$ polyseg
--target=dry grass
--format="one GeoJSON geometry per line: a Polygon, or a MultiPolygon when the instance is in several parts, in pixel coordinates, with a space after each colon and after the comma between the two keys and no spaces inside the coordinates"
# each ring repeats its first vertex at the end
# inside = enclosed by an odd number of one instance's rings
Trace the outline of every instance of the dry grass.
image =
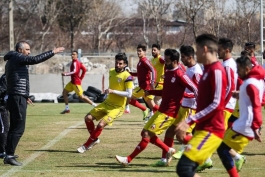
{"type": "MultiPolygon", "coordinates": [[[[145,151],[140,154],[136,159],[134,159],[129,167],[125,168],[116,162],[115,155],[119,155],[126,156],[130,154],[140,141],[140,132],[143,127],[142,114],[139,110],[131,107],[133,113],[129,114],[125,114],[119,119],[114,122],[113,126],[104,129],[100,137],[101,143],[89,151],[83,154],[76,153],[76,148],[83,144],[89,136],[84,123],[82,123],[84,115],[92,108],[86,104],[71,104],[71,113],[66,115],[58,114],[64,108],[63,104],[47,104],[41,103],[34,106],[29,106],[28,111],[26,131],[20,142],[16,153],[20,156],[19,160],[27,164],[21,168],[0,164],[0,174],[6,174],[12,170],[18,170],[14,173],[9,173],[10,176],[23,177],[21,176],[30,177],[41,176],[45,177],[56,176],[54,177],[63,176],[75,177],[88,176],[101,177],[109,176],[113,177],[124,176],[130,176],[145,177],[154,176],[158,177],[167,176],[176,176],[175,169],[178,160],[173,160],[170,167],[156,168],[149,166],[160,159],[161,153],[160,149],[150,144],[145,151]],[[43,148],[47,143],[54,141],[56,143],[48,148],[43,148]],[[82,124],[76,128],[70,127],[78,123],[82,124]],[[63,138],[57,137],[63,132],[66,134],[63,138]],[[26,161],[30,158],[33,160],[28,163],[26,161]],[[33,155],[37,158],[32,158],[33,155]]],[[[241,177],[263,177],[265,172],[264,158],[265,150],[262,143],[254,141],[245,149],[245,154],[247,158],[247,162],[240,173],[241,177]]],[[[224,177],[228,176],[216,154],[213,155],[214,168],[199,174],[204,177],[224,177]]],[[[163,135],[159,137],[163,138],[163,135]]]]}

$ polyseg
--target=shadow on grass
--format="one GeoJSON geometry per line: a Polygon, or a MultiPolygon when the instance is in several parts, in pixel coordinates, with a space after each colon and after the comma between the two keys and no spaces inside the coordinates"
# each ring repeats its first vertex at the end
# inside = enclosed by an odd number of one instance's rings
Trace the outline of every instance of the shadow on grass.
{"type": "Polygon", "coordinates": [[[243,152],[242,155],[250,156],[261,155],[265,155],[265,153],[255,153],[243,152]]]}
{"type": "Polygon", "coordinates": [[[64,152],[69,153],[73,153],[80,154],[75,150],[70,151],[62,150],[54,150],[48,149],[50,150],[26,150],[29,151],[40,152],[44,152],[57,153],[57,152],[60,153],[64,152]]]}
{"type": "Polygon", "coordinates": [[[113,168],[114,169],[118,171],[125,172],[153,172],[163,173],[167,172],[170,173],[175,172],[175,170],[171,168],[165,167],[153,167],[149,165],[145,164],[130,164],[130,165],[125,167],[120,164],[106,163],[87,164],[81,163],[76,163],[78,164],[74,164],[66,166],[57,166],[55,167],[62,168],[66,168],[64,167],[71,168],[85,168],[83,167],[90,168],[97,168],[94,171],[113,171],[113,168]],[[103,170],[99,170],[98,168],[105,168],[103,170]],[[106,170],[108,169],[112,169],[112,170],[106,170]],[[148,170],[147,168],[148,166],[148,170]]]}

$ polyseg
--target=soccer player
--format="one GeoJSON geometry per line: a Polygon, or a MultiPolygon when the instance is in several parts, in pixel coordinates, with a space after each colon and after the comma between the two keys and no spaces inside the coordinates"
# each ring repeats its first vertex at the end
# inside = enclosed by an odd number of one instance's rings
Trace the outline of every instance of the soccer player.
{"type": "Polygon", "coordinates": [[[105,90],[105,94],[109,94],[105,101],[100,104],[96,107],[91,110],[85,117],[85,121],[87,129],[90,134],[90,136],[86,142],[80,147],[76,150],[80,153],[84,153],[87,150],[91,149],[92,147],[100,142],[98,138],[105,126],[112,125],[113,121],[118,118],[123,114],[127,98],[130,98],[132,94],[133,84],[132,80],[132,76],[126,71],[124,69],[126,66],[126,62],[127,58],[125,53],[118,53],[115,57],[115,68],[110,69],[109,74],[109,88],[105,90]],[[95,127],[93,120],[100,121],[95,129],[95,127]]]}
{"type": "Polygon", "coordinates": [[[94,107],[98,105],[96,104],[87,97],[83,95],[83,90],[81,86],[81,82],[85,75],[86,71],[86,70],[85,66],[81,63],[79,62],[78,57],[78,53],[77,51],[73,51],[71,55],[72,59],[72,63],[70,67],[70,72],[64,72],[63,71],[62,76],[71,76],[71,80],[65,87],[63,91],[63,96],[65,104],[65,110],[62,111],[61,114],[70,113],[70,109],[68,103],[68,93],[74,91],[80,99],[81,99],[85,102],[90,104],[94,107]],[[80,75],[80,71],[82,71],[81,77],[80,75]]]}
{"type": "Polygon", "coordinates": [[[199,83],[198,90],[197,107],[195,115],[191,115],[186,119],[178,124],[175,131],[178,141],[183,141],[186,135],[187,130],[192,123],[196,122],[195,132],[191,140],[189,141],[187,146],[177,165],[177,174],[181,177],[187,176],[192,177],[198,177],[199,175],[195,173],[197,167],[205,162],[208,157],[215,152],[221,143],[225,131],[224,122],[224,115],[223,111],[225,107],[225,99],[224,95],[226,95],[227,81],[225,71],[222,65],[218,60],[217,56],[218,46],[218,38],[211,34],[203,34],[196,37],[197,58],[197,62],[204,64],[204,71],[199,83]]]}
{"type": "Polygon", "coordinates": [[[238,70],[238,74],[240,78],[244,80],[242,85],[240,86],[239,95],[240,118],[235,121],[232,128],[228,129],[226,133],[222,143],[217,151],[220,158],[230,177],[239,177],[238,173],[232,158],[229,154],[230,149],[233,149],[242,154],[244,148],[251,140],[255,139],[261,143],[261,137],[260,130],[262,123],[262,108],[261,104],[264,91],[264,82],[265,72],[261,65],[253,66],[252,65],[251,59],[245,56],[242,56],[236,60],[238,70]]]}
{"type": "MultiPolygon", "coordinates": [[[[155,85],[155,89],[157,90],[161,90],[163,89],[163,85],[164,77],[163,79],[165,67],[165,61],[163,57],[161,57],[160,52],[160,51],[161,48],[159,44],[153,44],[152,47],[152,53],[153,59],[152,57],[151,62],[157,73],[156,81],[155,85]]],[[[159,101],[162,98],[159,96],[155,96],[154,99],[155,104],[158,105],[159,101]]]]}
{"type": "Polygon", "coordinates": [[[155,97],[151,95],[145,96],[144,92],[153,89],[151,90],[155,89],[156,73],[156,71],[146,56],[146,51],[147,49],[146,45],[140,44],[137,47],[137,54],[139,58],[139,61],[137,65],[137,73],[129,73],[133,76],[139,77],[138,78],[138,82],[139,86],[134,88],[133,90],[133,94],[130,102],[129,103],[134,106],[137,107],[143,111],[143,119],[147,118],[148,113],[148,109],[137,101],[138,98],[142,97],[154,113],[158,108],[157,104],[156,106],[153,99],[155,97]]]}
{"type": "MultiPolygon", "coordinates": [[[[180,47],[181,59],[182,63],[187,67],[186,73],[188,77],[192,80],[194,84],[198,87],[198,84],[203,72],[201,67],[196,61],[194,57],[195,53],[195,52],[192,46],[186,46],[184,45],[180,47]]],[[[177,117],[179,122],[186,119],[190,114],[193,115],[195,114],[197,106],[196,99],[196,98],[193,92],[187,88],[186,87],[184,94],[182,102],[180,108],[178,112],[178,116],[177,117]]],[[[173,155],[174,158],[179,159],[183,153],[186,146],[186,145],[183,144],[181,148],[177,153],[173,155]]],[[[186,134],[186,141],[190,141],[189,140],[192,136],[192,131],[195,125],[194,123],[188,130],[186,134]]],[[[170,140],[170,137],[166,137],[169,138],[170,140]]]]}
{"type": "Polygon", "coordinates": [[[153,144],[166,151],[166,155],[165,162],[164,166],[168,166],[170,159],[172,155],[176,150],[170,147],[168,147],[156,136],[160,134],[176,121],[176,118],[180,103],[186,87],[193,91],[197,96],[197,89],[194,84],[180,67],[178,63],[179,61],[179,53],[174,49],[165,49],[165,66],[167,70],[165,73],[165,78],[164,83],[163,90],[152,90],[146,91],[146,94],[158,95],[162,96],[162,101],[158,111],[148,120],[141,133],[142,139],[133,152],[128,157],[123,157],[116,155],[116,160],[124,165],[128,165],[136,156],[146,148],[149,142],[153,144]]]}
{"type": "Polygon", "coordinates": [[[245,44],[245,50],[249,52],[251,56],[251,57],[250,60],[251,58],[251,63],[254,65],[258,65],[258,62],[255,56],[255,43],[253,42],[248,42],[246,43],[245,44]]]}
{"type": "MultiPolygon", "coordinates": [[[[218,53],[219,59],[223,60],[223,66],[225,69],[228,83],[227,86],[225,98],[227,103],[225,107],[224,113],[225,123],[225,129],[227,129],[228,125],[228,121],[233,112],[235,108],[236,102],[236,98],[232,97],[232,92],[236,91],[237,79],[238,77],[237,72],[237,68],[235,60],[232,58],[232,54],[231,53],[233,49],[233,43],[230,39],[226,38],[220,38],[218,42],[218,53]]],[[[212,168],[212,163],[213,165],[212,159],[208,158],[205,163],[197,168],[197,172],[205,170],[207,168],[212,168]]]]}

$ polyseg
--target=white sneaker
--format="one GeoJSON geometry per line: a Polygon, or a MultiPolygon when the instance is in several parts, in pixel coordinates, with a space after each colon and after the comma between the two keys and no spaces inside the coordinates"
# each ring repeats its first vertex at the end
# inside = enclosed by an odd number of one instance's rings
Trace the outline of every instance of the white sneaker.
{"type": "Polygon", "coordinates": [[[123,157],[116,155],[115,157],[117,161],[123,165],[124,166],[128,166],[129,164],[127,157],[123,157]]]}
{"type": "Polygon", "coordinates": [[[88,151],[90,149],[97,144],[101,143],[100,142],[100,139],[97,138],[97,140],[92,142],[87,148],[88,151]]]}
{"type": "Polygon", "coordinates": [[[170,163],[172,159],[172,155],[175,154],[175,149],[173,148],[169,148],[169,150],[166,155],[167,163],[168,166],[169,164],[170,163]]]}
{"type": "Polygon", "coordinates": [[[80,153],[83,153],[88,149],[83,145],[76,150],[80,153]]]}

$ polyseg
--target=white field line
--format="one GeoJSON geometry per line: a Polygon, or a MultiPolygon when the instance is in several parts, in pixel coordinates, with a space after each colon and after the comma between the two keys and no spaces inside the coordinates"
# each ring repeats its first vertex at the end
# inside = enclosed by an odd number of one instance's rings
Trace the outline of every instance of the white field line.
{"type": "MultiPolygon", "coordinates": [[[[31,154],[31,156],[23,161],[22,160],[23,165],[21,166],[17,166],[13,167],[5,173],[0,176],[1,177],[8,177],[15,173],[19,171],[28,164],[33,161],[42,154],[45,152],[42,150],[47,150],[59,141],[66,135],[75,128],[85,123],[83,122],[85,121],[81,121],[79,122],[73,126],[71,126],[61,132],[59,135],[49,142],[44,146],[39,149],[41,151],[31,154]]],[[[37,169],[36,171],[38,171],[37,169]]]]}

